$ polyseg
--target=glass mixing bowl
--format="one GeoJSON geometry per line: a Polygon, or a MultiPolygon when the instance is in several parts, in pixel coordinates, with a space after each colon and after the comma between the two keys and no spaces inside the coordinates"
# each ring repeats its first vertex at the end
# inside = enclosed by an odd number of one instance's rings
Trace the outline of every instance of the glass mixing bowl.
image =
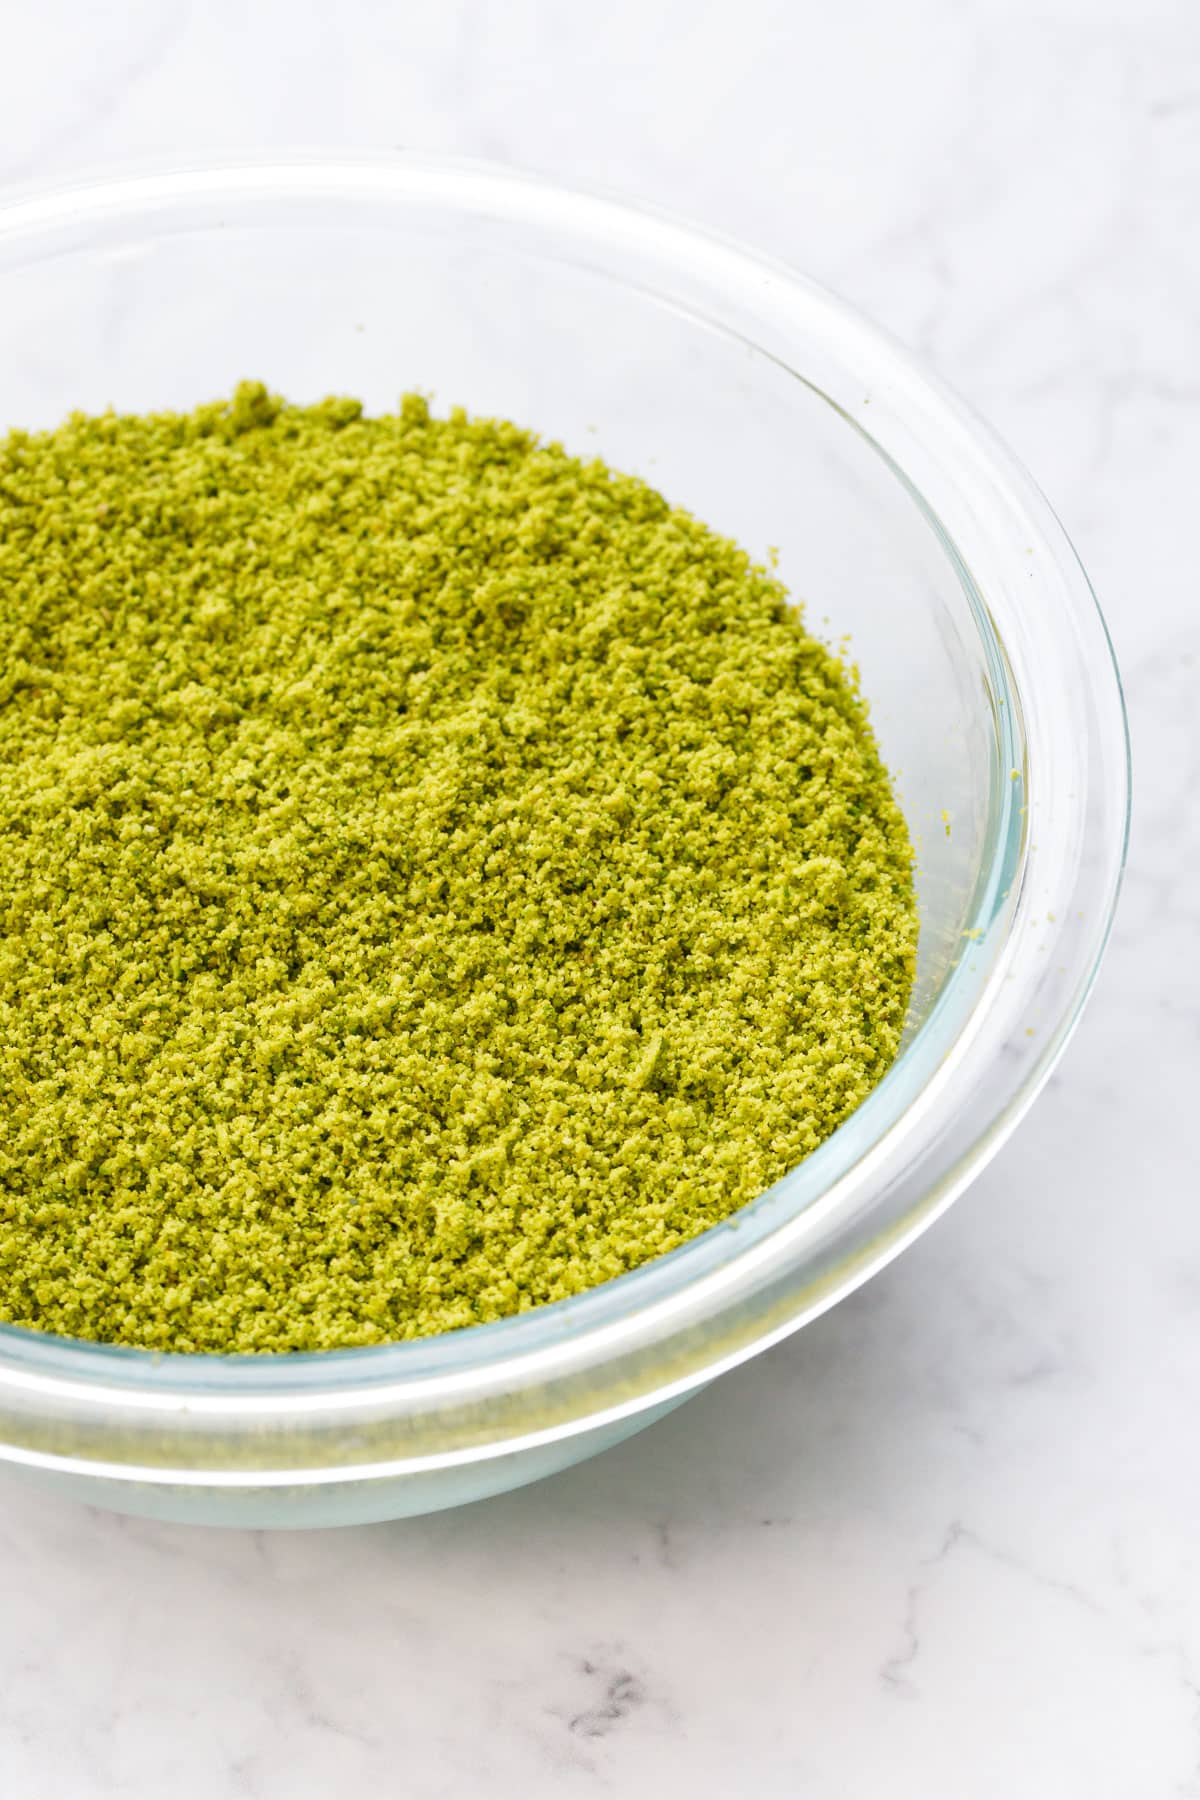
{"type": "Polygon", "coordinates": [[[675,1252],[586,1294],[499,1323],[394,1346],[282,1357],[161,1356],[0,1328],[0,1459],[99,1504],[182,1519],[280,1525],[360,1521],[431,1510],[527,1482],[630,1434],[719,1374],[816,1316],[880,1268],[947,1206],[1001,1145],[1048,1076],[1078,1018],[1106,938],[1120,881],[1128,814],[1127,741],[1118,679],[1102,620],[1072,547],[1033,482],[980,423],[898,347],[820,288],[734,245],[666,218],[497,169],[410,158],[162,169],[11,196],[0,206],[0,428],[52,426],[69,410],[187,408],[253,376],[298,401],[344,391],[385,409],[407,388],[519,421],[647,479],[762,558],[775,546],[781,574],[817,632],[849,640],[918,850],[922,932],[917,983],[903,1053],[872,1096],[820,1149],[748,1208],[675,1252]]]}

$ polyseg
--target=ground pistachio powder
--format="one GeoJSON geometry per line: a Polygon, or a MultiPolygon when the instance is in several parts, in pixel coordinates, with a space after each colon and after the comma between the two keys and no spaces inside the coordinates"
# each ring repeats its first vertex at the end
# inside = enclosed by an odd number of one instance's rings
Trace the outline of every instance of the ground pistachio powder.
{"type": "Polygon", "coordinates": [[[433,416],[419,396],[374,419],[348,398],[294,407],[245,382],[231,399],[184,414],[73,416],[58,429],[0,441],[0,1320],[55,1333],[164,1350],[285,1352],[412,1338],[510,1315],[619,1275],[726,1218],[812,1151],[861,1102],[895,1056],[914,972],[916,929],[910,843],[850,672],[805,630],[777,579],[645,484],[497,420],[433,416]]]}

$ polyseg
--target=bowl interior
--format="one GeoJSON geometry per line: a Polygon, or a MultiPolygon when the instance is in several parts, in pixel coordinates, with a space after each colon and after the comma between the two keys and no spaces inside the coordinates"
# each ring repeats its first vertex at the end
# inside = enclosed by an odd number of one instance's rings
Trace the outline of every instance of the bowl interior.
{"type": "Polygon", "coordinates": [[[376,215],[315,197],[283,207],[252,196],[165,219],[151,207],[91,219],[85,232],[8,248],[0,288],[0,340],[21,350],[0,360],[0,428],[53,426],[70,410],[189,408],[252,375],[296,401],[349,392],[379,411],[416,387],[436,405],[506,416],[648,480],[778,569],[814,631],[831,641],[847,639],[917,847],[921,932],[918,978],[908,1025],[909,1042],[933,1010],[959,963],[968,930],[988,903],[1006,822],[1015,702],[981,599],[922,501],[855,422],[823,395],[814,369],[787,366],[737,333],[561,244],[553,251],[509,220],[472,221],[414,198],[376,215]]]}

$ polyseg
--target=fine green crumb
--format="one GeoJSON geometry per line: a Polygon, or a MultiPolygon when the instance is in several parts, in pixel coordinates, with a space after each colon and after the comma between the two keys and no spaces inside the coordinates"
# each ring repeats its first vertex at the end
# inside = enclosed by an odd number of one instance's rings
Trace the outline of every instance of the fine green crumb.
{"type": "Polygon", "coordinates": [[[350,398],[296,407],[247,382],[231,398],[182,415],[72,417],[58,430],[0,440],[0,1320],[78,1337],[172,1351],[302,1351],[417,1337],[515,1313],[619,1275],[730,1215],[816,1148],[866,1096],[896,1054],[914,972],[916,924],[909,840],[852,678],[806,630],[774,576],[646,485],[497,420],[433,416],[413,394],[390,416],[371,418],[350,398]]]}

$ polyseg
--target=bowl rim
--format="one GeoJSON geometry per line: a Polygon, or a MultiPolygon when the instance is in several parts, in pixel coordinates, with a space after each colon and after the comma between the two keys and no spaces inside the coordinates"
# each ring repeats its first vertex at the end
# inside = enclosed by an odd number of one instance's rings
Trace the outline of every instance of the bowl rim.
{"type": "MultiPolygon", "coordinates": [[[[1002,830],[975,897],[972,928],[979,933],[978,955],[964,957],[927,1018],[868,1099],[818,1150],[748,1207],[661,1258],[568,1299],[433,1338],[287,1355],[151,1352],[0,1325],[0,1384],[80,1395],[103,1392],[134,1408],[210,1407],[223,1416],[343,1407],[353,1393],[369,1389],[387,1405],[426,1404],[464,1388],[552,1380],[565,1353],[573,1368],[625,1349],[634,1319],[642,1344],[670,1335],[678,1313],[714,1312],[748,1286],[790,1277],[796,1297],[787,1319],[675,1378],[642,1390],[629,1405],[647,1406],[707,1379],[830,1306],[890,1260],[940,1213],[998,1149],[1051,1073],[1078,1021],[1107,942],[1120,885],[1129,830],[1129,744],[1119,674],[1101,611],[1065,532],[1025,470],[968,407],[894,339],[816,283],[725,235],[607,193],[473,160],[424,155],[299,153],[160,160],[10,189],[0,195],[0,247],[53,229],[83,230],[107,216],[155,214],[182,204],[244,199],[302,202],[352,195],[371,203],[420,199],[495,212],[538,230],[579,234],[726,295],[750,296],[783,344],[794,327],[827,331],[879,400],[870,422],[788,363],[885,457],[925,512],[977,598],[977,617],[998,688],[1012,699],[999,734],[1022,777],[1001,800],[1002,830]],[[1011,970],[1014,927],[1027,900],[1032,859],[1039,854],[1018,801],[1036,772],[1025,767],[1023,696],[992,613],[992,594],[923,480],[909,474],[908,444],[932,435],[941,446],[932,461],[961,455],[979,492],[1004,497],[1053,571],[1052,586],[1083,662],[1099,722],[1108,791],[1103,836],[1091,831],[1090,916],[1079,924],[1072,983],[1014,1084],[980,1113],[952,1157],[930,1161],[923,1194],[864,1233],[848,1187],[883,1160],[918,1096],[909,1092],[915,1072],[926,1096],[964,1030],[976,1028],[1011,970]],[[837,1277],[803,1287],[806,1242],[837,1262],[837,1277]]],[[[585,1428],[625,1407],[546,1427],[548,1436],[585,1428]]],[[[755,346],[780,359],[765,328],[755,346]]]]}

